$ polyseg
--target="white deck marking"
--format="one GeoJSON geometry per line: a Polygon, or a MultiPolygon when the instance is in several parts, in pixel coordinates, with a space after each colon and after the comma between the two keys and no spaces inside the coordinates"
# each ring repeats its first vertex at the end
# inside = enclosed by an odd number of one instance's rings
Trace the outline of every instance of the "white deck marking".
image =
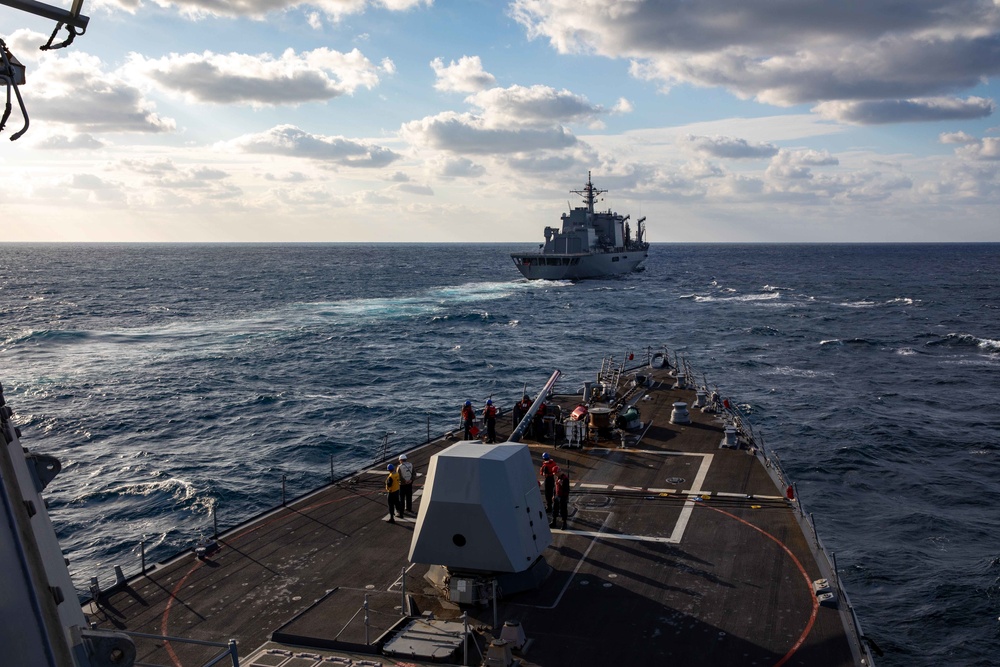
{"type": "Polygon", "coordinates": [[[643,491],[645,487],[624,486],[616,485],[611,488],[615,491],[643,491]]]}
{"type": "MultiPolygon", "coordinates": [[[[570,577],[567,580],[553,604],[549,606],[531,605],[525,605],[543,609],[553,609],[557,607],[564,594],[586,560],[597,540],[593,538],[584,553],[580,558],[570,577]]],[[[599,531],[586,533],[580,532],[577,534],[586,535],[591,535],[594,537],[606,537],[607,535],[602,532],[615,514],[609,513],[602,525],[599,531]]],[[[557,531],[560,532],[572,532],[577,533],[577,531],[557,531]]]]}
{"type": "Polygon", "coordinates": [[[677,543],[673,537],[662,537],[638,535],[608,533],[597,531],[584,531],[564,529],[549,528],[553,534],[564,534],[595,538],[618,540],[649,542],[673,544],[677,543]]]}
{"type": "Polygon", "coordinates": [[[579,483],[578,485],[580,488],[601,489],[608,489],[610,485],[608,484],[579,483]]]}
{"type": "MultiPolygon", "coordinates": [[[[625,536],[600,533],[600,537],[606,537],[612,539],[628,539],[640,541],[649,541],[676,544],[680,543],[689,521],[698,497],[707,493],[702,488],[709,469],[714,458],[714,454],[709,454],[661,451],[655,450],[594,448],[590,451],[623,452],[667,456],[694,456],[702,459],[690,489],[681,492],[689,497],[684,503],[672,532],[669,538],[664,538],[648,536],[625,536]]],[[[621,487],[615,486],[614,490],[642,490],[642,487],[621,487]]],[[[598,536],[596,534],[588,532],[567,531],[575,534],[598,536]]]]}

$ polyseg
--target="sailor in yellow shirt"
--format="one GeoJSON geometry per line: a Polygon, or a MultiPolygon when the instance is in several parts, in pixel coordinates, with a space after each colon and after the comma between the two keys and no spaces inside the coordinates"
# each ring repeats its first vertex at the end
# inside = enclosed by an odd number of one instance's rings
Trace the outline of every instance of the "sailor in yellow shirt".
{"type": "Polygon", "coordinates": [[[398,515],[401,519],[403,515],[403,509],[400,497],[400,477],[393,464],[388,464],[387,468],[388,474],[385,480],[385,486],[388,498],[389,516],[388,523],[395,523],[394,514],[398,512],[398,515]]]}

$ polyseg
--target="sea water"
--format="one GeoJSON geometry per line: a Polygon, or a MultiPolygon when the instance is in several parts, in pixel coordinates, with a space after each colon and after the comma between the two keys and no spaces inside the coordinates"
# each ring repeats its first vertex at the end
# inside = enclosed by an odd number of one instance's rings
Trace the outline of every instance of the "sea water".
{"type": "Polygon", "coordinates": [[[491,399],[508,410],[525,388],[533,395],[556,367],[565,373],[557,389],[571,393],[596,376],[601,360],[665,345],[688,360],[706,382],[742,406],[781,461],[837,564],[866,632],[885,651],[880,666],[995,665],[1000,620],[1000,245],[653,245],[645,271],[622,278],[574,283],[523,280],[508,256],[521,245],[64,245],[0,244],[0,375],[27,448],[59,457],[64,469],[45,492],[78,589],[85,590],[92,575],[110,584],[115,564],[134,574],[143,547],[148,562],[162,560],[212,534],[213,516],[224,529],[291,497],[373,462],[383,447],[397,452],[457,426],[462,402],[491,399]]]}

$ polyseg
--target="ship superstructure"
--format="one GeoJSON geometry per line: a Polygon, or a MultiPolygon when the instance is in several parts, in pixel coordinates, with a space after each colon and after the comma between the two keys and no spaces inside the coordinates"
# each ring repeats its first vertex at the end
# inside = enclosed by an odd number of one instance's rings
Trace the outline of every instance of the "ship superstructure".
{"type": "Polygon", "coordinates": [[[629,223],[630,215],[623,216],[611,210],[597,211],[594,206],[600,195],[608,191],[595,188],[589,171],[588,179],[583,189],[570,191],[583,197],[584,205],[573,208],[561,216],[562,228],[546,227],[544,231],[545,239],[538,252],[512,253],[511,257],[522,274],[528,279],[569,280],[615,276],[639,270],[648,255],[649,244],[645,239],[645,216],[637,220],[634,237],[629,223]]]}

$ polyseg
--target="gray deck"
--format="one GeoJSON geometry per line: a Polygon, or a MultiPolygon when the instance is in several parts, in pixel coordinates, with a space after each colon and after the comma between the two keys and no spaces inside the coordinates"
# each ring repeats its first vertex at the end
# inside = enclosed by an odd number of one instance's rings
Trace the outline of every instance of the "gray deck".
{"type": "MultiPolygon", "coordinates": [[[[673,401],[693,402],[693,392],[672,390],[666,382],[638,404],[647,430],[630,434],[623,450],[620,441],[600,441],[581,450],[556,449],[550,444],[527,441],[538,466],[543,452],[552,454],[573,479],[568,530],[557,530],[544,558],[555,570],[539,590],[500,599],[498,620],[519,619],[529,640],[522,665],[783,665],[836,666],[856,664],[840,612],[817,604],[810,582],[823,576],[794,512],[757,457],[745,450],[720,449],[723,433],[715,416],[691,410],[692,424],[678,427],[668,422],[673,401]]],[[[234,637],[240,646],[241,665],[313,665],[330,655],[387,665],[418,665],[424,662],[366,654],[362,602],[369,596],[369,642],[401,622],[401,571],[406,570],[406,588],[420,613],[430,611],[439,619],[456,620],[463,610],[437,596],[422,576],[427,568],[406,562],[413,521],[388,524],[380,468],[350,477],[220,537],[220,549],[204,561],[187,554],[129,582],[129,588],[113,593],[90,618],[102,627],[223,642],[234,637]],[[278,630],[280,637],[301,646],[266,644],[278,630]]],[[[200,665],[213,653],[209,648],[146,639],[138,644],[140,662],[168,665],[200,665]]],[[[408,454],[419,472],[425,472],[429,457],[455,441],[443,438],[408,454]]],[[[481,639],[493,629],[492,607],[468,607],[481,639]]],[[[479,664],[479,654],[472,648],[470,664],[479,664]]],[[[561,397],[570,410],[577,398],[561,397]]],[[[504,436],[511,428],[504,422],[497,428],[504,436]]]]}

